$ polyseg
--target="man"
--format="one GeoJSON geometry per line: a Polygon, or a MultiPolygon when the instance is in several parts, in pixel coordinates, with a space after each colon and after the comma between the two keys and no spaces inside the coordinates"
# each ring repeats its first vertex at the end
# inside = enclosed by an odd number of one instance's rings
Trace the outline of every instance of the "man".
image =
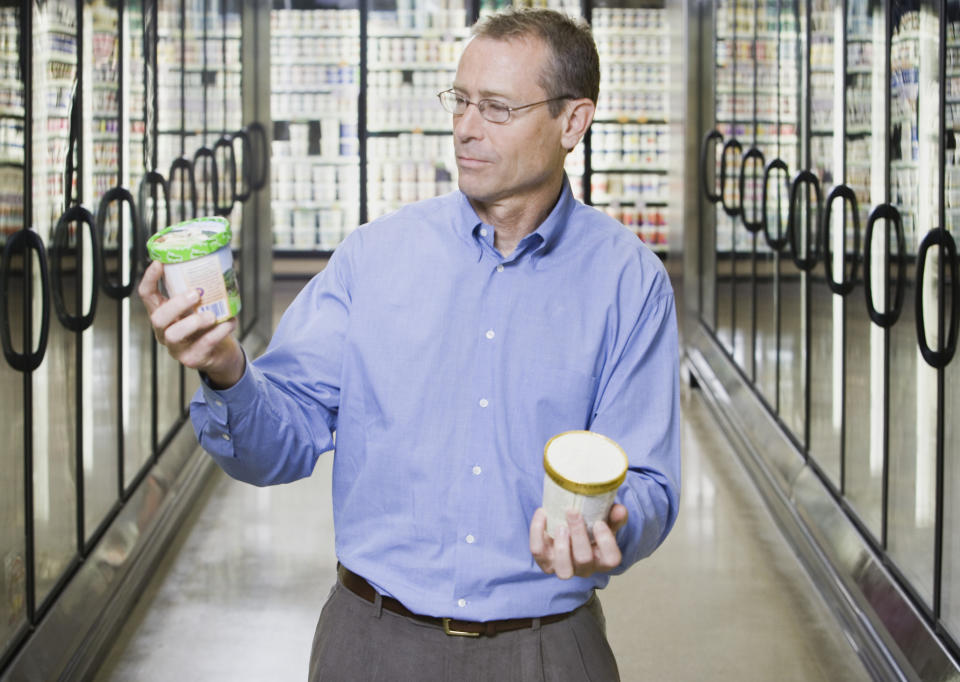
{"type": "Polygon", "coordinates": [[[439,95],[451,115],[461,191],[406,207],[353,232],[287,310],[265,355],[249,364],[232,335],[234,324],[213,325],[209,315],[195,313],[195,294],[164,299],[157,291],[158,265],[149,268],[140,289],[159,339],[176,359],[203,372],[204,384],[190,408],[199,440],[228,474],[261,486],[309,476],[319,455],[335,446],[333,500],[340,577],[321,613],[311,658],[311,680],[618,680],[594,590],[660,545],[676,518],[679,492],[679,425],[677,332],[672,291],[661,262],[619,223],[573,199],[562,165],[593,120],[599,84],[597,51],[587,26],[545,9],[497,14],[477,26],[460,62],[452,89],[439,95]],[[588,531],[577,513],[551,538],[546,533],[542,499],[544,443],[557,432],[591,429],[619,441],[630,458],[630,470],[607,521],[588,531]]]}

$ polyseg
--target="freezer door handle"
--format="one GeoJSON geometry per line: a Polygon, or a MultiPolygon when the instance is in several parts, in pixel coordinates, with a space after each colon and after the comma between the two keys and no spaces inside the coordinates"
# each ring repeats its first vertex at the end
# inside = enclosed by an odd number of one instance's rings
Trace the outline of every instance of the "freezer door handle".
{"type": "MultiPolygon", "coordinates": [[[[101,269],[105,263],[105,259],[102,253],[105,245],[104,233],[109,205],[115,202],[128,203],[132,223],[133,249],[134,257],[129,259],[128,280],[127,284],[118,283],[114,284],[104,271],[101,277],[101,282],[104,293],[115,300],[121,300],[130,296],[134,289],[136,283],[138,267],[145,259],[142,253],[145,248],[142,230],[139,224],[137,208],[132,195],[128,190],[122,187],[114,187],[106,192],[101,198],[95,216],[96,230],[100,239],[101,255],[101,269]]],[[[123,232],[119,231],[118,248],[123,250],[123,232]]]]}
{"type": "MultiPolygon", "coordinates": [[[[94,216],[86,209],[78,204],[69,208],[60,217],[54,229],[50,254],[50,264],[52,297],[57,318],[66,329],[77,332],[83,331],[92,325],[97,307],[99,288],[99,280],[102,272],[101,253],[97,231],[94,224],[94,216]],[[91,295],[87,314],[70,315],[64,302],[62,270],[62,251],[67,245],[69,234],[69,226],[74,223],[81,223],[86,225],[90,237],[93,262],[91,295]]],[[[75,265],[78,272],[82,266],[79,256],[75,265]]],[[[79,245],[80,236],[78,233],[77,237],[79,245]]]]}
{"type": "Polygon", "coordinates": [[[865,297],[868,314],[874,324],[882,328],[889,328],[897,322],[902,311],[905,292],[906,262],[906,248],[901,216],[898,210],[892,204],[881,204],[874,208],[868,218],[864,232],[863,260],[865,297]],[[872,278],[872,237],[876,222],[881,219],[893,222],[897,244],[897,271],[894,289],[894,306],[886,312],[880,313],[874,304],[872,278]]]}
{"type": "MultiPolygon", "coordinates": [[[[859,267],[860,237],[859,209],[855,193],[849,186],[842,184],[834,187],[829,194],[825,203],[822,227],[822,237],[825,274],[829,287],[834,294],[845,296],[852,292],[855,286],[859,267]],[[830,235],[831,225],[831,214],[833,202],[838,198],[850,202],[853,216],[854,244],[850,277],[845,280],[835,281],[834,277],[830,235]]],[[[844,247],[844,263],[849,256],[844,247]]],[[[846,220],[841,224],[846,232],[846,220]]]]}
{"type": "Polygon", "coordinates": [[[813,187],[816,197],[817,220],[821,217],[822,194],[818,178],[810,170],[803,170],[797,174],[791,184],[789,208],[788,213],[788,231],[793,261],[798,269],[808,272],[815,268],[820,248],[820,231],[813,220],[808,217],[806,234],[807,238],[806,256],[801,256],[801,246],[798,239],[801,231],[796,224],[799,214],[797,204],[801,185],[809,185],[813,187]],[[816,231],[814,235],[810,234],[811,225],[816,231]],[[811,244],[814,246],[811,252],[811,244]]]}
{"type": "MultiPolygon", "coordinates": [[[[252,192],[251,188],[252,184],[250,176],[251,170],[252,143],[248,134],[245,129],[234,132],[231,139],[231,145],[238,139],[241,143],[241,167],[240,171],[241,189],[238,193],[235,188],[235,200],[245,203],[250,197],[252,192]]],[[[234,149],[234,160],[236,153],[234,149]]]]}
{"type": "Polygon", "coordinates": [[[958,278],[958,264],[956,244],[950,233],[942,228],[934,228],[925,235],[920,245],[917,257],[915,315],[918,344],[924,360],[934,369],[942,369],[950,362],[956,350],[960,307],[960,278],[958,278]],[[924,302],[923,283],[927,252],[931,246],[939,246],[947,252],[947,261],[951,270],[951,313],[947,343],[938,350],[931,349],[927,342],[923,306],[924,302]]]}
{"type": "MultiPolygon", "coordinates": [[[[265,129],[262,123],[256,121],[249,124],[246,128],[247,133],[251,140],[256,137],[258,141],[257,146],[260,149],[258,154],[251,153],[251,157],[255,157],[258,163],[259,174],[255,175],[250,178],[250,186],[253,191],[258,191],[264,188],[268,180],[269,168],[269,151],[268,142],[265,129]]],[[[251,143],[251,151],[254,147],[251,143]]]]}
{"type": "Polygon", "coordinates": [[[213,150],[214,155],[221,149],[227,150],[227,162],[226,167],[229,178],[230,196],[230,202],[222,205],[215,204],[215,214],[223,217],[227,217],[231,214],[237,199],[236,186],[237,172],[235,151],[230,136],[221,136],[214,145],[213,150]]]}
{"type": "Polygon", "coordinates": [[[769,179],[775,169],[783,171],[786,189],[788,196],[790,191],[789,171],[785,162],[779,158],[774,158],[765,166],[762,196],[762,203],[761,224],[766,242],[770,248],[777,252],[782,252],[790,239],[790,223],[788,219],[785,234],[782,230],[781,216],[778,210],[777,217],[777,238],[770,237],[768,215],[768,196],[769,179]]]}
{"type": "MultiPolygon", "coordinates": [[[[206,187],[211,187],[212,192],[212,213],[216,214],[219,201],[218,192],[219,184],[217,163],[213,149],[206,147],[200,147],[195,153],[193,158],[194,174],[196,177],[197,169],[202,167],[200,163],[202,159],[210,159],[210,171],[209,175],[205,174],[200,178],[200,182],[206,187]]],[[[205,200],[207,195],[205,190],[203,194],[205,200]]]]}
{"type": "Polygon", "coordinates": [[[702,141],[700,153],[700,164],[702,183],[706,199],[711,203],[715,204],[721,201],[721,192],[713,193],[712,188],[708,186],[709,170],[707,166],[708,154],[710,147],[710,143],[714,141],[723,142],[723,135],[715,129],[708,132],[702,141]]]}
{"type": "MultiPolygon", "coordinates": [[[[161,188],[164,205],[165,220],[161,223],[155,206],[152,214],[158,219],[156,232],[170,224],[169,186],[163,175],[154,170],[146,173],[142,179],[138,190],[139,202],[139,209],[144,245],[148,237],[154,233],[153,223],[148,227],[145,218],[147,214],[146,210],[148,197],[152,197],[152,188],[156,186],[161,188]]],[[[144,258],[143,265],[148,265],[149,257],[145,249],[142,253],[144,258]]]]}
{"type": "Polygon", "coordinates": [[[723,146],[721,154],[720,175],[720,200],[726,214],[731,217],[736,217],[741,214],[742,206],[742,194],[740,198],[741,206],[728,205],[726,201],[726,181],[727,177],[726,166],[727,150],[734,150],[734,160],[738,156],[742,154],[742,147],[739,141],[735,138],[727,141],[723,146]]]}
{"type": "MultiPolygon", "coordinates": [[[[192,208],[189,219],[197,218],[197,190],[195,177],[194,164],[188,159],[181,156],[174,160],[171,164],[169,175],[169,189],[175,186],[174,181],[178,172],[182,175],[186,174],[186,178],[189,182],[191,208],[192,208]]],[[[181,207],[180,216],[180,221],[188,219],[188,218],[181,207]]],[[[182,203],[183,197],[180,197],[182,203]]],[[[183,180],[181,177],[181,185],[183,180]]]]}
{"type": "MultiPolygon", "coordinates": [[[[745,205],[746,168],[749,161],[755,159],[760,168],[764,168],[765,159],[762,152],[757,147],[751,147],[742,157],[740,170],[739,187],[741,200],[742,220],[745,227],[750,233],[754,234],[758,232],[763,224],[762,214],[757,220],[753,221],[748,220],[745,205]]],[[[753,206],[755,215],[757,212],[757,198],[754,196],[753,206]]]]}
{"type": "MultiPolygon", "coordinates": [[[[22,229],[8,237],[2,256],[0,283],[0,344],[7,362],[16,370],[23,372],[29,372],[37,369],[43,361],[47,345],[50,319],[49,302],[49,277],[44,245],[42,240],[36,232],[28,229],[22,229]],[[35,351],[19,353],[13,350],[9,320],[8,302],[9,282],[11,274],[10,261],[13,250],[21,246],[21,241],[25,251],[34,250],[37,254],[40,270],[41,294],[41,328],[35,351]]],[[[25,264],[28,257],[25,253],[25,264]]],[[[26,266],[24,276],[26,279],[26,266]]]]}

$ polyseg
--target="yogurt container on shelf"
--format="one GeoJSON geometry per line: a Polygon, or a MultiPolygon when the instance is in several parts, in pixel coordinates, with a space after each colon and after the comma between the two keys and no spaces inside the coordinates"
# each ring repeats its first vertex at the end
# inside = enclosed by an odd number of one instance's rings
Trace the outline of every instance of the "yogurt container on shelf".
{"type": "Polygon", "coordinates": [[[544,466],[543,507],[547,516],[547,532],[552,538],[559,527],[566,525],[566,513],[568,509],[580,512],[591,538],[595,521],[606,519],[614,502],[617,490],[626,478],[628,460],[625,452],[614,440],[597,433],[581,430],[558,433],[546,443],[544,450],[544,466]]]}
{"type": "Polygon", "coordinates": [[[241,309],[241,299],[230,246],[231,232],[229,222],[221,217],[202,217],[179,223],[161,230],[147,241],[147,249],[152,260],[163,262],[164,282],[168,295],[175,295],[194,289],[199,290],[201,295],[198,310],[214,312],[218,324],[237,315],[241,309]]]}

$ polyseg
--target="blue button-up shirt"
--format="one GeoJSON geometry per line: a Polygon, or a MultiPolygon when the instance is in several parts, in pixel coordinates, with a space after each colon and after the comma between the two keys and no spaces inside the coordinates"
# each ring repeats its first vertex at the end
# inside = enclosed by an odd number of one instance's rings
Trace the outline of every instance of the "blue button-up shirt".
{"type": "Polygon", "coordinates": [[[629,523],[616,534],[624,558],[616,573],[651,553],[664,539],[677,515],[680,477],[678,345],[674,298],[663,264],[631,232],[604,214],[573,199],[567,182],[549,217],[506,258],[494,248],[494,228],[484,224],[460,191],[411,205],[356,230],[338,248],[323,271],[307,284],[285,313],[265,354],[248,364],[240,383],[220,392],[203,385],[190,407],[199,441],[230,476],[261,486],[310,476],[319,455],[334,448],[333,503],[337,557],[347,567],[418,614],[477,620],[538,616],[573,610],[609,580],[608,573],[566,580],[542,573],[529,551],[529,523],[542,498],[544,445],[551,436],[570,429],[590,429],[619,441],[629,457],[629,473],[616,498],[629,509],[629,523]]]}

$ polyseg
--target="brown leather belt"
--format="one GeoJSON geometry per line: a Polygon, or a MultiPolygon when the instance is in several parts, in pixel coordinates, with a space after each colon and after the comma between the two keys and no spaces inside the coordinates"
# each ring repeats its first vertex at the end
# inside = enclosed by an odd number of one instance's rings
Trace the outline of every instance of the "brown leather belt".
{"type": "MultiPolygon", "coordinates": [[[[483,622],[469,621],[420,615],[410,611],[397,600],[383,595],[382,600],[382,608],[397,614],[435,625],[451,636],[460,636],[477,637],[481,635],[492,636],[498,633],[523,629],[532,627],[535,619],[531,618],[508,619],[483,622]]],[[[338,576],[341,584],[356,595],[369,602],[375,603],[376,591],[364,578],[339,565],[338,576]]],[[[557,622],[569,617],[572,612],[548,615],[538,618],[541,625],[557,622]]]]}

